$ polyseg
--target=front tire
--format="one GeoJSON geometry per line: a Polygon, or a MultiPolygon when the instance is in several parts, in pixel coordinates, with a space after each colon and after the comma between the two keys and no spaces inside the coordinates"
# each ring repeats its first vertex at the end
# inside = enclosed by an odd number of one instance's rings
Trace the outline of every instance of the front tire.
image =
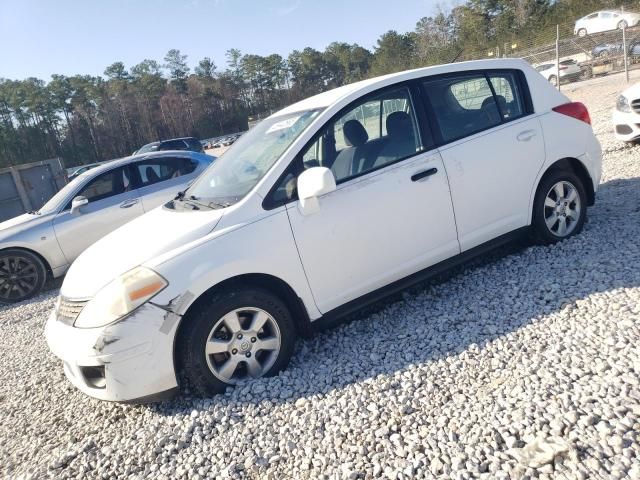
{"type": "Polygon", "coordinates": [[[296,333],[292,318],[288,308],[278,297],[263,289],[246,288],[237,290],[230,289],[214,293],[207,302],[199,305],[182,320],[186,324],[179,334],[177,358],[182,377],[196,393],[206,396],[224,392],[227,387],[243,383],[254,378],[273,376],[288,365],[295,345],[296,333]]]}
{"type": "Polygon", "coordinates": [[[534,239],[543,244],[552,244],[566,239],[581,232],[586,218],[587,198],[585,189],[580,179],[573,172],[557,170],[551,172],[544,177],[539,186],[534,200],[532,228],[534,239]]]}
{"type": "Polygon", "coordinates": [[[7,303],[14,303],[22,301],[35,295],[41,291],[46,281],[47,275],[46,267],[41,259],[35,254],[26,250],[16,249],[8,249],[0,251],[0,302],[7,303]]]}
{"type": "Polygon", "coordinates": [[[580,28],[577,33],[579,37],[585,37],[587,34],[587,30],[583,28],[580,28]]]}
{"type": "Polygon", "coordinates": [[[549,82],[550,82],[552,86],[557,87],[558,85],[558,79],[556,75],[551,75],[549,78],[549,82]]]}
{"type": "Polygon", "coordinates": [[[623,20],[618,23],[617,28],[620,29],[628,28],[628,23],[624,20],[623,20]]]}

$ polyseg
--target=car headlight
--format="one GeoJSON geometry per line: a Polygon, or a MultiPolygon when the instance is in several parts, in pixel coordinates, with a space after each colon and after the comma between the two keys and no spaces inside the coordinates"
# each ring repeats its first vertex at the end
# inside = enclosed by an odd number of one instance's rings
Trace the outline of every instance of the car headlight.
{"type": "Polygon", "coordinates": [[[631,107],[629,101],[624,95],[620,95],[617,100],[616,107],[618,111],[625,112],[631,112],[631,107]]]}
{"type": "Polygon", "coordinates": [[[97,328],[117,321],[148,301],[166,287],[168,283],[164,278],[152,270],[141,266],[133,269],[120,276],[101,289],[87,304],[80,313],[74,324],[78,328],[97,328]]]}

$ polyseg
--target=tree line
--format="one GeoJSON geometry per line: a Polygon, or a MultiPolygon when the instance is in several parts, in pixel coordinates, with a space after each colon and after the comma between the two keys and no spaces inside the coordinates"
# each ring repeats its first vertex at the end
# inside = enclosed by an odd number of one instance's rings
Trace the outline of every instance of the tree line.
{"type": "Polygon", "coordinates": [[[263,56],[243,53],[233,48],[227,51],[223,71],[210,57],[202,58],[192,72],[187,62],[187,56],[178,50],[171,49],[161,62],[149,59],[128,68],[119,60],[105,68],[103,76],[53,74],[49,83],[35,77],[22,80],[0,79],[0,167],[60,156],[68,166],[126,156],[147,142],[180,136],[210,137],[245,130],[250,119],[262,117],[309,95],[373,76],[478,56],[480,51],[508,42],[527,40],[532,45],[540,38],[555,31],[556,24],[571,25],[578,18],[592,11],[604,8],[638,8],[638,0],[469,0],[450,10],[439,6],[435,15],[421,18],[413,31],[401,33],[391,30],[381,35],[372,51],[353,43],[333,42],[322,51],[311,48],[293,51],[285,58],[277,54],[263,56]]]}

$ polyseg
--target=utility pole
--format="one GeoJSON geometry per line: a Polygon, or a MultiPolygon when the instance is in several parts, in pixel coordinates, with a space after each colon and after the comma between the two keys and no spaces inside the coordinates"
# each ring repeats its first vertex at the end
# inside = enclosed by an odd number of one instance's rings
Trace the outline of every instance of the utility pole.
{"type": "Polygon", "coordinates": [[[556,70],[557,88],[559,92],[561,88],[560,85],[560,63],[559,42],[560,38],[559,31],[559,25],[557,25],[556,40],[556,70]]]}

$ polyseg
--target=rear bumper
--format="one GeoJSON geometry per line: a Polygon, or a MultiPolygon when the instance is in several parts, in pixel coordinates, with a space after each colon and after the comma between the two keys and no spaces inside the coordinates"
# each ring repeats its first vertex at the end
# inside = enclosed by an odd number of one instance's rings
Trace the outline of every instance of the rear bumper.
{"type": "Polygon", "coordinates": [[[100,400],[141,403],[162,397],[178,389],[173,361],[173,329],[167,328],[166,322],[175,322],[176,318],[167,318],[168,312],[151,304],[146,304],[130,316],[115,324],[100,328],[86,329],[75,328],[57,321],[54,311],[50,316],[44,329],[50,350],[63,362],[65,374],[70,382],[85,394],[100,400]]]}
{"type": "Polygon", "coordinates": [[[621,112],[614,108],[612,116],[615,137],[619,140],[627,142],[633,141],[640,138],[640,114],[633,112],[621,112]]]}

